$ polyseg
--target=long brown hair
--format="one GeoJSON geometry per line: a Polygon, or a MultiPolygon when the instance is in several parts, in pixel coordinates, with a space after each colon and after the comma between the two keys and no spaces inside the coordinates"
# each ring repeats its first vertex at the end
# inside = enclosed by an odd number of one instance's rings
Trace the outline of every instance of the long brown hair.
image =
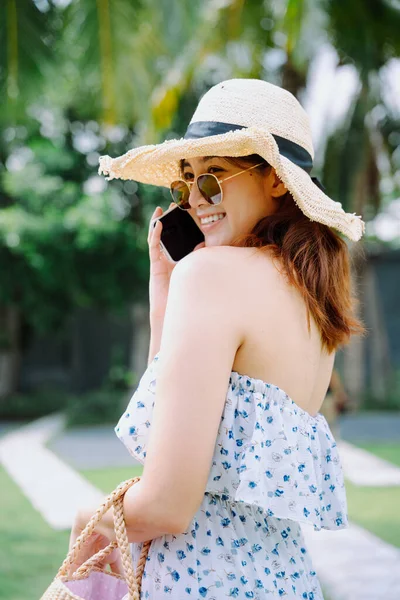
{"type": "MultiPolygon", "coordinates": [[[[273,214],[268,215],[259,220],[250,233],[241,235],[232,242],[231,246],[252,247],[271,253],[282,265],[289,281],[301,294],[306,305],[308,329],[310,332],[310,312],[320,332],[323,347],[330,353],[347,344],[352,334],[365,335],[366,329],[355,313],[359,303],[353,292],[353,284],[350,265],[350,255],[346,243],[334,229],[315,221],[311,221],[298,207],[291,194],[288,192],[279,198],[279,209],[273,214]]],[[[242,168],[260,163],[264,163],[257,170],[264,171],[267,167],[272,168],[259,154],[239,158],[223,157],[227,161],[242,168]]]]}

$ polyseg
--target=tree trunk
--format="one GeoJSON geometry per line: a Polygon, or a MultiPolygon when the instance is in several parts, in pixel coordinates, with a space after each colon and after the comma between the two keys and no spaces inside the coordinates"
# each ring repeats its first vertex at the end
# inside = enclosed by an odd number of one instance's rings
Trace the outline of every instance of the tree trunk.
{"type": "Polygon", "coordinates": [[[130,367],[136,378],[136,383],[138,383],[140,378],[146,369],[149,349],[150,337],[149,310],[148,302],[143,301],[132,304],[131,313],[133,324],[133,335],[131,351],[130,367]]]}
{"type": "Polygon", "coordinates": [[[372,396],[378,401],[384,401],[388,392],[388,385],[392,374],[390,356],[389,344],[386,325],[380,301],[379,292],[377,285],[374,264],[369,264],[366,270],[365,277],[365,316],[367,325],[370,330],[370,364],[369,368],[370,376],[370,388],[372,396]]]}
{"type": "Polygon", "coordinates": [[[2,306],[0,309],[0,401],[3,401],[17,390],[19,378],[21,360],[20,341],[20,334],[21,316],[18,308],[11,306],[2,306]]]}
{"type": "MultiPolygon", "coordinates": [[[[360,407],[365,391],[366,384],[365,379],[365,337],[357,335],[351,336],[349,344],[343,348],[343,378],[345,388],[349,395],[354,406],[360,407]]],[[[366,269],[365,250],[362,240],[351,245],[349,249],[352,269],[352,276],[354,292],[360,303],[359,308],[355,312],[358,318],[363,319],[363,312],[362,308],[365,301],[365,277],[366,269]]]]}

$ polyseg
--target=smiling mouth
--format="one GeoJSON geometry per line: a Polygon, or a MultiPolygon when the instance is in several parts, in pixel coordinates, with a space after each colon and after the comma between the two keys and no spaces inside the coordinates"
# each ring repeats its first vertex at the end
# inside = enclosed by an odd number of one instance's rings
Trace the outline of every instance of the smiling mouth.
{"type": "Polygon", "coordinates": [[[217,219],[213,218],[212,220],[204,222],[201,221],[201,218],[200,220],[200,224],[201,228],[205,228],[206,230],[217,224],[225,218],[226,214],[223,214],[221,213],[222,216],[218,216],[218,218],[217,219]]]}

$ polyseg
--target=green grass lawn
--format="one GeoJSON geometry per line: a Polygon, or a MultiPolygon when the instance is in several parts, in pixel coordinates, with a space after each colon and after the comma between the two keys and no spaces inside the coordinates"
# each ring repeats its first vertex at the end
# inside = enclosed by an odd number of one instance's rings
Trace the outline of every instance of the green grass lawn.
{"type": "Polygon", "coordinates": [[[140,464],[139,466],[129,467],[112,468],[100,469],[82,470],[81,474],[89,480],[94,485],[103,491],[107,494],[117,487],[121,482],[134,477],[140,476],[142,474],[143,468],[140,464]]]}
{"type": "MultiPolygon", "coordinates": [[[[351,520],[365,528],[384,540],[400,548],[400,515],[399,511],[400,503],[400,487],[357,487],[346,480],[346,489],[348,502],[349,516],[351,520]]],[[[381,458],[400,466],[400,444],[391,443],[381,444],[364,443],[357,445],[381,458]]]]}
{"type": "Polygon", "coordinates": [[[4,469],[0,467],[0,485],[1,493],[0,510],[1,514],[0,573],[0,600],[38,600],[52,580],[65,557],[68,548],[69,532],[61,532],[55,531],[48,526],[41,516],[31,505],[4,469]]]}
{"type": "Polygon", "coordinates": [[[360,487],[346,481],[346,489],[348,504],[348,511],[350,520],[370,531],[385,541],[400,548],[400,515],[399,511],[400,503],[400,487],[375,488],[371,487],[360,487]]]}
{"type": "MultiPolygon", "coordinates": [[[[367,529],[387,542],[400,547],[400,515],[397,508],[400,504],[400,487],[380,488],[357,487],[346,481],[346,488],[348,503],[349,519],[367,529]]],[[[142,468],[124,468],[118,469],[84,470],[82,474],[95,485],[107,493],[111,492],[121,481],[141,474],[142,468]]]]}
{"type": "MultiPolygon", "coordinates": [[[[38,600],[56,573],[66,554],[68,546],[69,532],[60,532],[52,530],[32,506],[6,472],[0,468],[0,486],[1,492],[0,509],[1,517],[0,570],[0,600],[38,600]]],[[[400,547],[400,514],[397,509],[400,504],[400,487],[382,488],[357,487],[346,481],[346,486],[350,519],[390,543],[400,547]]],[[[137,467],[111,468],[96,470],[86,470],[81,473],[106,494],[113,490],[121,481],[140,475],[143,467],[137,467]]],[[[363,446],[368,450],[400,466],[400,447],[394,444],[378,445],[369,445],[363,446]]]]}
{"type": "Polygon", "coordinates": [[[378,444],[365,443],[361,444],[357,444],[357,446],[366,450],[374,454],[379,457],[388,461],[400,467],[400,444],[391,443],[383,444],[378,444]]]}
{"type": "MultiPolygon", "coordinates": [[[[141,475],[143,469],[142,465],[134,468],[128,467],[116,469],[85,470],[81,472],[87,479],[106,493],[108,493],[114,489],[120,482],[133,477],[141,475]]],[[[323,587],[324,600],[330,600],[326,591],[323,587]]]]}

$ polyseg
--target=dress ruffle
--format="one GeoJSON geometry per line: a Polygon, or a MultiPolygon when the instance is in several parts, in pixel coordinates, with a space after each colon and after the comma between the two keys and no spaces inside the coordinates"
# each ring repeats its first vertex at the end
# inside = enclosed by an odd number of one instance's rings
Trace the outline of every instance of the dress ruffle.
{"type": "MultiPolygon", "coordinates": [[[[316,530],[324,529],[337,530],[348,526],[346,497],[343,474],[337,446],[325,417],[319,414],[314,417],[302,409],[280,388],[269,383],[231,371],[225,405],[219,428],[211,467],[205,492],[222,496],[226,500],[259,506],[271,517],[288,519],[313,525],[316,530]]],[[[136,459],[144,464],[156,387],[156,366],[160,355],[156,355],[143,375],[126,411],[122,416],[116,428],[117,435],[136,459]]]]}

